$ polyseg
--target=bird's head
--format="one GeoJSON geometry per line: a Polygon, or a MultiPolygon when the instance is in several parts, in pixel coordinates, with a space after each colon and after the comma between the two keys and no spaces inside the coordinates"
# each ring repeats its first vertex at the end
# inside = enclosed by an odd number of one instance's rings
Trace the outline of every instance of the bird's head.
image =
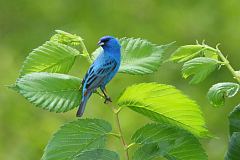
{"type": "Polygon", "coordinates": [[[102,47],[104,49],[120,49],[121,47],[121,46],[118,40],[115,38],[111,36],[105,36],[103,37],[99,40],[98,45],[102,47]]]}

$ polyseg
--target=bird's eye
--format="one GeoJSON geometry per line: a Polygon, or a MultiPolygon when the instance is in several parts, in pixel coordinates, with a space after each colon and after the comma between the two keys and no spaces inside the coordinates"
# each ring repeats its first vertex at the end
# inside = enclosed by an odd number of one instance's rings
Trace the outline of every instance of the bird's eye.
{"type": "Polygon", "coordinates": [[[106,43],[107,42],[111,39],[106,38],[108,39],[103,39],[102,42],[106,43]]]}

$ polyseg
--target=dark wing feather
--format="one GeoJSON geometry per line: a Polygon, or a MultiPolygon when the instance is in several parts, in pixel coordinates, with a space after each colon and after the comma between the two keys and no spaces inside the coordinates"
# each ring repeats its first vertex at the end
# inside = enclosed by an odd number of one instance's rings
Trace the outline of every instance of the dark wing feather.
{"type": "Polygon", "coordinates": [[[85,87],[88,91],[90,89],[94,89],[98,87],[99,87],[103,80],[116,68],[117,64],[117,62],[113,59],[106,61],[96,69],[95,69],[93,64],[89,69],[89,70],[84,79],[83,85],[85,82],[85,87]]]}

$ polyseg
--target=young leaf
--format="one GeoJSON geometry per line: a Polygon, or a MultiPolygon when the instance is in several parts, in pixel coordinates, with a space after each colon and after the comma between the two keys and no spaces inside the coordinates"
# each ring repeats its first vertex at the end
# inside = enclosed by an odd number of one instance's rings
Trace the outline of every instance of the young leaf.
{"type": "Polygon", "coordinates": [[[189,131],[195,135],[201,137],[208,136],[208,132],[206,128],[205,129],[205,124],[204,119],[198,105],[192,100],[187,97],[174,87],[169,85],[160,84],[152,83],[142,83],[140,84],[131,86],[126,89],[121,96],[118,101],[118,105],[121,107],[128,107],[134,111],[144,115],[157,122],[163,123],[163,122],[172,124],[183,128],[189,131]]]}
{"type": "Polygon", "coordinates": [[[185,62],[194,58],[195,57],[199,56],[203,56],[204,55],[205,57],[217,60],[218,59],[218,55],[215,50],[211,47],[206,45],[202,45],[196,44],[198,45],[187,45],[179,47],[172,55],[170,58],[172,61],[180,63],[181,62],[185,62]]]}
{"type": "Polygon", "coordinates": [[[227,152],[225,156],[225,160],[239,160],[240,154],[240,132],[234,132],[231,137],[229,144],[228,152],[227,152]]]}
{"type": "Polygon", "coordinates": [[[81,119],[68,123],[61,127],[59,131],[54,134],[52,139],[48,143],[45,149],[41,160],[79,160],[82,155],[87,160],[91,160],[92,155],[89,153],[95,154],[98,152],[102,152],[102,156],[112,154],[114,153],[103,150],[91,150],[94,149],[100,149],[105,146],[105,142],[109,132],[112,130],[111,125],[107,122],[103,120],[97,119],[81,119]]]}
{"type": "Polygon", "coordinates": [[[218,53],[217,55],[216,51],[210,50],[204,50],[203,52],[205,57],[213,59],[218,60],[218,53]]]}
{"type": "Polygon", "coordinates": [[[119,160],[119,158],[118,154],[112,151],[104,149],[94,149],[90,150],[87,150],[80,153],[72,160],[119,160]]]}
{"type": "Polygon", "coordinates": [[[188,78],[189,76],[193,75],[193,77],[190,82],[190,84],[196,84],[202,81],[212,72],[216,69],[218,65],[218,61],[210,58],[202,57],[198,57],[184,63],[182,70],[182,74],[184,78],[188,78]]]}
{"type": "Polygon", "coordinates": [[[51,41],[52,41],[64,44],[69,45],[75,46],[80,45],[80,41],[84,40],[83,39],[75,34],[73,34],[60,30],[54,30],[58,33],[57,34],[53,35],[50,40],[51,41]]]}
{"type": "Polygon", "coordinates": [[[149,124],[136,131],[132,138],[134,142],[143,146],[138,149],[135,153],[133,157],[134,160],[151,160],[158,157],[164,157],[169,160],[181,160],[185,159],[198,160],[207,160],[207,156],[201,145],[196,137],[186,131],[179,128],[171,125],[161,124],[149,124]]]}
{"type": "MultiPolygon", "coordinates": [[[[168,44],[166,45],[158,46],[146,40],[145,40],[138,38],[137,39],[131,38],[122,38],[118,41],[120,41],[122,47],[121,50],[121,65],[119,71],[121,73],[134,74],[132,75],[147,74],[152,73],[158,70],[158,69],[165,59],[165,57],[171,47],[172,47],[173,43],[168,44]]],[[[94,60],[102,50],[101,48],[96,49],[92,55],[94,60]]]]}
{"type": "Polygon", "coordinates": [[[73,48],[63,44],[54,42],[52,41],[47,41],[46,43],[39,47],[33,50],[28,56],[24,62],[24,63],[21,69],[20,74],[21,76],[34,72],[40,72],[67,73],[71,68],[75,60],[76,56],[80,55],[79,54],[79,51],[73,48]]]}
{"type": "Polygon", "coordinates": [[[239,105],[234,108],[234,109],[230,114],[228,118],[229,118],[229,125],[230,135],[232,135],[234,131],[235,132],[240,132],[240,103],[239,105]]]}
{"type": "Polygon", "coordinates": [[[170,58],[170,60],[175,61],[173,62],[178,62],[178,63],[187,61],[197,56],[204,50],[204,46],[200,45],[185,45],[180,47],[174,52],[170,58]]]}
{"type": "Polygon", "coordinates": [[[234,96],[238,91],[240,87],[239,84],[230,82],[225,82],[223,83],[218,83],[212,86],[209,90],[207,94],[207,96],[211,104],[215,107],[220,107],[224,105],[225,103],[225,98],[227,97],[229,98],[234,96]]]}
{"type": "Polygon", "coordinates": [[[80,85],[81,83],[81,79],[71,76],[62,74],[54,73],[49,73],[41,72],[39,73],[34,73],[25,75],[17,80],[14,89],[16,90],[22,95],[29,101],[38,107],[51,111],[58,112],[65,112],[72,109],[80,104],[81,94],[79,90],[80,85]]]}

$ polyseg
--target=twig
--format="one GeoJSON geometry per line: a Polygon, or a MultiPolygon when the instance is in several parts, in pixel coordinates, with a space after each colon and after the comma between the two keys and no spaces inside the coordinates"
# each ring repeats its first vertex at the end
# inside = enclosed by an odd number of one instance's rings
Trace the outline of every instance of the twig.
{"type": "Polygon", "coordinates": [[[126,142],[124,138],[120,123],[119,117],[119,113],[121,109],[122,108],[116,109],[115,108],[111,103],[108,103],[108,104],[111,108],[114,114],[116,123],[117,125],[118,130],[122,144],[123,145],[126,157],[127,160],[129,160],[129,156],[128,149],[129,147],[126,142]]]}
{"type": "Polygon", "coordinates": [[[224,65],[226,65],[226,66],[233,76],[235,80],[236,79],[238,82],[239,84],[240,82],[240,78],[237,74],[236,72],[230,64],[228,60],[227,59],[218,48],[218,46],[217,44],[216,50],[221,60],[223,61],[224,65]]]}
{"type": "Polygon", "coordinates": [[[87,50],[87,49],[82,39],[78,40],[80,41],[80,45],[82,49],[83,54],[84,58],[85,56],[91,65],[92,61],[92,60],[88,51],[87,50]]]}

